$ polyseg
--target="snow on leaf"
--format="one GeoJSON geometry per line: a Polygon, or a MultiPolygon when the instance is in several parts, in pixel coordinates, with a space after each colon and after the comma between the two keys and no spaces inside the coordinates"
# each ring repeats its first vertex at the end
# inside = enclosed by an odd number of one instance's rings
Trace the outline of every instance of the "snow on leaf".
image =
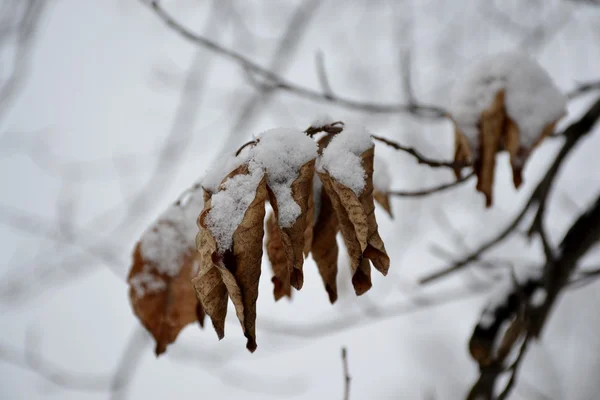
{"type": "Polygon", "coordinates": [[[320,164],[317,167],[317,171],[321,173],[326,171],[329,175],[342,185],[351,189],[356,195],[360,195],[365,186],[365,172],[362,163],[361,154],[373,146],[370,134],[363,126],[345,125],[342,133],[335,136],[327,146],[323,152],[320,164]]]}
{"type": "MultiPolygon", "coordinates": [[[[200,255],[200,268],[197,276],[192,279],[192,283],[204,311],[211,319],[214,328],[219,339],[224,338],[224,330],[225,320],[227,313],[227,306],[228,296],[227,289],[220,273],[219,268],[214,262],[216,260],[217,246],[214,239],[206,228],[201,227],[201,230],[198,235],[196,244],[200,255]]],[[[207,201],[205,209],[209,209],[211,201],[207,201]]]]}
{"type": "MultiPolygon", "coordinates": [[[[247,348],[253,352],[256,348],[256,339],[255,328],[259,278],[261,273],[262,244],[264,233],[265,201],[267,197],[266,176],[260,170],[260,174],[256,172],[258,168],[251,159],[248,164],[239,167],[227,176],[219,186],[220,191],[214,194],[209,205],[204,210],[199,219],[201,231],[198,241],[199,249],[202,259],[202,269],[193,282],[196,291],[207,313],[211,318],[219,336],[222,337],[226,310],[221,293],[224,286],[235,307],[237,316],[247,340],[247,348]],[[214,217],[210,220],[215,208],[215,200],[221,194],[230,190],[230,198],[221,195],[221,201],[237,213],[239,208],[229,206],[227,202],[236,201],[243,201],[243,216],[237,224],[231,236],[231,245],[227,247],[219,246],[214,233],[222,233],[219,226],[214,226],[214,217]],[[252,190],[250,194],[251,199],[247,202],[247,194],[240,194],[241,189],[252,190]],[[212,298],[214,288],[219,289],[220,297],[212,298]],[[260,181],[254,186],[253,180],[260,175],[260,181]],[[217,271],[220,275],[220,279],[216,278],[217,271]]],[[[225,216],[220,216],[228,208],[224,207],[217,212],[221,222],[227,222],[225,216]]],[[[236,215],[230,216],[237,219],[236,215]]]]}
{"type": "Polygon", "coordinates": [[[333,123],[336,122],[330,115],[326,114],[322,114],[318,116],[311,122],[310,127],[313,128],[321,128],[325,126],[333,123]]]}
{"type": "Polygon", "coordinates": [[[293,225],[287,227],[280,223],[280,205],[279,198],[273,191],[270,185],[267,186],[271,204],[280,229],[279,235],[286,257],[289,273],[291,285],[296,289],[300,290],[303,284],[303,255],[305,247],[306,221],[309,199],[312,195],[312,191],[315,161],[313,159],[304,164],[300,169],[296,179],[291,183],[290,188],[292,201],[299,207],[300,211],[293,225]]]}
{"type": "MultiPolygon", "coordinates": [[[[383,243],[379,235],[374,212],[373,183],[374,146],[372,145],[359,156],[364,182],[359,198],[354,190],[337,181],[333,176],[324,172],[318,172],[325,190],[330,198],[349,254],[355,292],[360,295],[370,288],[370,265],[363,262],[363,258],[369,259],[378,271],[385,275],[389,267],[389,260],[383,243]]],[[[327,153],[329,146],[323,153],[327,153]]]]}
{"type": "Polygon", "coordinates": [[[145,232],[135,248],[133,256],[133,264],[128,277],[130,301],[134,312],[142,324],[152,335],[156,342],[155,354],[159,355],[165,352],[167,346],[175,341],[180,331],[187,325],[199,320],[201,313],[190,280],[197,272],[200,264],[194,241],[194,237],[197,230],[195,222],[203,203],[200,193],[196,190],[185,203],[172,206],[145,232]]]}
{"type": "MultiPolygon", "coordinates": [[[[492,190],[495,166],[495,153],[504,149],[509,152],[513,171],[513,181],[516,188],[522,183],[522,170],[525,162],[531,152],[544,138],[552,133],[557,122],[566,112],[566,97],[556,88],[551,79],[538,63],[525,54],[519,53],[502,53],[480,61],[469,71],[465,74],[465,78],[457,83],[453,92],[450,110],[455,126],[455,161],[460,162],[474,162],[474,169],[478,177],[477,190],[485,195],[487,208],[492,205],[492,190]]],[[[454,170],[460,177],[460,168],[454,170]]]]}
{"type": "Polygon", "coordinates": [[[211,200],[211,207],[205,218],[206,227],[208,228],[215,239],[219,252],[222,253],[231,249],[233,242],[233,234],[240,224],[249,206],[255,197],[256,189],[264,176],[264,171],[261,165],[251,160],[248,164],[244,164],[229,174],[219,186],[219,191],[213,194],[211,200]]]}

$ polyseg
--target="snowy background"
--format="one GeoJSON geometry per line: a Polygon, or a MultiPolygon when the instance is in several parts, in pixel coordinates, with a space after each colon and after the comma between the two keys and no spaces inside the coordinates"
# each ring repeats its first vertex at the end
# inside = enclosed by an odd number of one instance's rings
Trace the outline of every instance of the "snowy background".
{"type": "MultiPolygon", "coordinates": [[[[489,290],[473,289],[490,275],[478,268],[421,289],[416,279],[449,263],[431,249],[442,247],[457,258],[503,228],[526,199],[564,139],[549,139],[535,152],[524,172],[524,184],[518,192],[513,188],[506,155],[499,155],[494,208],[487,211],[472,182],[430,197],[393,199],[394,221],[378,209],[380,232],[391,258],[390,274],[385,278],[374,272],[372,290],[359,299],[354,296],[343,250],[338,283],[341,298],[331,307],[313,261],[305,262],[305,286],[292,300],[272,301],[270,271],[265,257],[258,308],[258,351],[249,355],[233,311],[226,327],[226,338],[219,343],[213,330],[189,326],[165,355],[155,359],[151,344],[130,310],[125,279],[135,242],[154,218],[207,170],[224,149],[233,151],[255,134],[280,125],[305,129],[316,116],[327,113],[340,120],[365,124],[372,132],[412,146],[434,159],[450,159],[454,153],[451,123],[418,119],[407,113],[374,114],[304,99],[285,91],[258,93],[240,66],[186,41],[172,31],[141,1],[0,0],[0,80],[17,83],[0,105],[0,244],[0,327],[0,397],[8,399],[159,399],[163,398],[254,399],[341,399],[344,392],[340,347],[347,346],[352,399],[457,399],[463,397],[479,372],[467,352],[467,343],[489,290]],[[31,36],[24,40],[13,30],[29,4],[37,3],[31,36]]],[[[165,0],[161,4],[185,26],[237,51],[297,83],[319,89],[314,55],[321,51],[333,92],[353,99],[386,103],[406,102],[406,72],[418,101],[447,107],[452,86],[475,58],[517,48],[531,53],[565,93],[580,83],[600,79],[600,7],[580,2],[560,0],[502,1],[380,0],[224,1],[165,0]]],[[[597,283],[562,296],[540,342],[530,347],[513,398],[593,399],[599,390],[600,342],[599,287],[597,283]]],[[[599,127],[572,153],[551,196],[547,224],[551,241],[556,244],[574,219],[600,189],[599,127]]],[[[450,171],[418,166],[413,158],[377,144],[376,150],[391,166],[394,190],[425,189],[454,179],[450,171]]],[[[542,263],[540,243],[515,235],[489,256],[511,261],[516,268],[542,263]]],[[[598,93],[571,102],[566,122],[580,115],[598,93]]],[[[600,265],[598,246],[581,263],[591,267],[600,265]]]]}

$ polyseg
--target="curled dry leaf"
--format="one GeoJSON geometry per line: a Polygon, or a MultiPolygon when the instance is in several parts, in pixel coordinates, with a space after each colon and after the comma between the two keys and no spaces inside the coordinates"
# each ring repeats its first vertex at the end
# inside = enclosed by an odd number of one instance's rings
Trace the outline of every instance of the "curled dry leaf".
{"type": "Polygon", "coordinates": [[[200,258],[194,245],[195,225],[195,217],[203,205],[198,193],[194,192],[186,203],[172,206],[146,231],[135,247],[132,267],[128,276],[129,296],[134,312],[144,326],[152,335],[156,342],[155,353],[159,355],[165,352],[168,345],[174,342],[182,329],[187,325],[196,321],[202,326],[204,319],[204,311],[196,299],[190,280],[198,271],[200,258]]]}
{"type": "Polygon", "coordinates": [[[274,285],[274,297],[276,301],[285,296],[291,298],[290,268],[288,266],[288,262],[281,238],[280,231],[275,215],[272,212],[267,219],[267,245],[266,243],[267,252],[272,268],[274,276],[271,278],[274,285]]]}
{"type": "Polygon", "coordinates": [[[130,285],[129,296],[134,312],[144,326],[152,335],[156,343],[155,352],[157,356],[165,352],[168,345],[174,342],[182,329],[189,324],[198,321],[203,325],[203,316],[201,312],[202,308],[197,301],[190,280],[196,272],[199,261],[195,250],[186,255],[180,273],[174,277],[159,273],[153,268],[149,268],[147,263],[142,256],[139,243],[135,248],[133,266],[127,279],[130,285]]]}
{"type": "Polygon", "coordinates": [[[370,276],[370,267],[368,263],[363,262],[363,258],[369,259],[378,271],[386,275],[389,268],[389,260],[383,242],[380,238],[374,212],[373,187],[372,177],[373,173],[374,146],[360,154],[365,176],[365,185],[359,196],[352,190],[338,182],[326,172],[318,172],[323,184],[323,188],[330,198],[339,223],[339,228],[343,237],[349,254],[355,291],[357,295],[365,293],[371,287],[370,276]]]}
{"type": "Polygon", "coordinates": [[[297,177],[291,184],[291,192],[293,201],[300,207],[300,213],[293,224],[289,227],[281,227],[279,223],[279,213],[277,199],[272,190],[267,186],[269,195],[269,199],[274,211],[274,215],[278,222],[280,241],[286,257],[288,271],[290,284],[299,291],[303,284],[303,267],[307,221],[307,212],[309,208],[309,200],[312,196],[312,191],[313,179],[315,168],[315,160],[313,159],[302,166],[297,177]]]}
{"type": "MultiPolygon", "coordinates": [[[[192,283],[204,311],[211,319],[214,328],[219,339],[224,338],[224,328],[227,311],[227,301],[228,297],[227,290],[220,272],[218,268],[213,262],[213,254],[216,254],[217,250],[216,242],[206,228],[201,227],[200,232],[197,237],[197,246],[200,256],[200,268],[197,276],[192,279],[192,283]]],[[[207,201],[205,210],[210,208],[210,202],[207,201]]]]}
{"type": "Polygon", "coordinates": [[[377,191],[379,190],[374,190],[373,193],[373,197],[376,202],[385,210],[390,217],[391,218],[393,218],[393,214],[391,206],[390,198],[387,192],[377,191]]]}
{"type": "Polygon", "coordinates": [[[338,298],[336,281],[338,268],[337,260],[338,256],[338,247],[336,237],[338,230],[338,223],[334,209],[330,199],[325,190],[320,190],[320,204],[319,211],[314,226],[311,250],[312,256],[317,266],[332,305],[338,298]]]}
{"type": "MultiPolygon", "coordinates": [[[[485,195],[486,207],[490,207],[493,203],[493,186],[496,161],[495,162],[496,153],[505,150],[509,153],[513,175],[513,182],[516,189],[522,184],[522,172],[524,163],[531,151],[553,132],[557,121],[551,122],[543,129],[538,138],[533,144],[531,148],[526,148],[520,144],[520,138],[519,127],[507,114],[505,106],[505,92],[502,90],[497,93],[491,106],[482,112],[479,125],[480,129],[479,145],[474,157],[469,142],[461,131],[459,126],[455,123],[455,163],[468,163],[473,161],[473,168],[478,177],[477,190],[485,195]]],[[[458,166],[455,170],[458,179],[460,176],[460,168],[458,166]]]]}
{"type": "Polygon", "coordinates": [[[392,175],[388,164],[382,157],[374,157],[373,184],[373,199],[386,211],[390,218],[393,218],[393,213],[392,211],[389,193],[392,180],[392,175]]]}
{"type": "Polygon", "coordinates": [[[566,112],[566,98],[553,83],[551,79],[538,63],[526,54],[520,53],[502,53],[485,59],[476,64],[472,70],[465,74],[466,79],[458,83],[454,90],[451,111],[455,127],[455,160],[458,165],[455,169],[456,176],[460,178],[460,165],[467,165],[472,162],[474,170],[478,178],[477,190],[484,194],[487,208],[493,204],[493,187],[496,153],[505,150],[509,153],[515,189],[521,185],[523,167],[532,150],[553,132],[557,122],[566,112]]]}
{"type": "MultiPolygon", "coordinates": [[[[226,287],[226,292],[233,303],[245,336],[247,340],[247,348],[252,352],[257,348],[255,331],[256,315],[256,303],[258,295],[258,287],[261,270],[262,244],[264,233],[263,223],[265,215],[264,203],[267,196],[266,177],[263,173],[261,180],[256,188],[254,197],[245,211],[242,219],[232,235],[232,244],[230,249],[220,250],[214,237],[211,232],[206,220],[212,208],[212,204],[208,203],[198,220],[201,228],[198,242],[199,250],[202,255],[202,266],[200,272],[193,282],[197,294],[204,307],[206,312],[211,318],[219,337],[223,337],[223,330],[226,306],[223,302],[222,289],[226,287]],[[217,271],[220,275],[220,280],[216,276],[217,271]],[[218,296],[212,294],[217,291],[218,296]]],[[[249,175],[248,166],[244,164],[228,175],[223,182],[241,175],[249,175]]]]}

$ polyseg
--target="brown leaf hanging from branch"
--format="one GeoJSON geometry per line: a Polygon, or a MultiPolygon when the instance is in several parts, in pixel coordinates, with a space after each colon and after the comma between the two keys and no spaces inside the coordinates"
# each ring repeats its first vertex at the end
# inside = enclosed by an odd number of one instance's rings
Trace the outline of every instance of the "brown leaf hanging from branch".
{"type": "MultiPolygon", "coordinates": [[[[256,303],[258,295],[258,287],[261,271],[262,245],[264,233],[265,201],[267,197],[266,176],[257,168],[250,173],[248,165],[243,165],[228,175],[220,186],[221,199],[213,195],[209,206],[200,215],[201,236],[199,252],[208,256],[203,257],[203,268],[207,268],[208,257],[210,253],[210,263],[213,267],[208,266],[209,273],[215,266],[221,277],[221,281],[212,280],[217,287],[222,282],[226,288],[228,296],[232,301],[247,341],[247,347],[251,352],[256,349],[255,325],[256,321],[256,303]],[[214,237],[214,231],[218,232],[217,236],[227,235],[228,232],[223,233],[209,221],[216,199],[225,205],[217,210],[221,215],[213,216],[213,220],[222,220],[235,217],[224,213],[228,211],[227,206],[241,202],[240,196],[247,197],[245,190],[252,190],[254,194],[253,199],[244,207],[242,220],[235,225],[235,229],[230,238],[230,245],[220,247],[214,237]]],[[[204,304],[208,302],[212,293],[211,287],[205,284],[203,270],[193,282],[200,300],[204,304]]],[[[218,334],[221,323],[220,317],[214,324],[218,334]]],[[[209,307],[205,307],[208,314],[212,317],[209,307]]]]}
{"type": "Polygon", "coordinates": [[[274,276],[271,279],[274,286],[273,290],[274,298],[276,301],[285,296],[286,297],[291,298],[291,290],[290,269],[288,266],[288,260],[283,245],[280,234],[280,230],[275,216],[272,212],[267,219],[267,241],[266,246],[267,252],[274,276]]]}
{"type": "Polygon", "coordinates": [[[557,122],[566,112],[566,97],[561,93],[541,66],[527,55],[515,53],[496,55],[478,63],[456,87],[451,111],[455,128],[455,174],[460,178],[460,165],[466,165],[473,162],[474,171],[478,177],[477,190],[485,195],[486,207],[492,206],[496,153],[505,150],[510,154],[514,187],[518,188],[522,182],[522,172],[524,165],[532,150],[552,133],[557,122]]]}
{"type": "Polygon", "coordinates": [[[135,247],[132,267],[128,276],[129,296],[134,312],[144,326],[152,335],[156,343],[155,352],[157,356],[164,353],[168,345],[174,342],[182,329],[189,324],[198,321],[202,326],[204,315],[202,306],[198,303],[190,280],[197,273],[200,263],[200,258],[194,246],[195,218],[203,203],[199,198],[199,193],[195,191],[184,205],[174,205],[149,228],[135,247]]]}
{"type": "MultiPolygon", "coordinates": [[[[370,266],[368,262],[363,262],[363,258],[369,259],[378,271],[386,276],[389,266],[389,259],[379,234],[374,212],[373,183],[374,146],[367,136],[367,141],[359,135],[365,135],[360,130],[353,127],[349,134],[359,136],[350,139],[350,143],[353,151],[367,147],[358,155],[348,152],[347,157],[359,156],[354,165],[343,162],[337,165],[339,161],[324,159],[323,172],[318,172],[323,185],[324,190],[330,198],[348,251],[353,277],[353,284],[357,295],[363,294],[371,287],[370,272],[370,266]],[[356,169],[358,166],[362,172],[362,182],[354,177],[346,175],[346,169],[356,169]],[[346,181],[350,186],[341,183],[337,177],[346,181]]],[[[348,151],[341,144],[332,148],[336,142],[347,138],[341,137],[336,137],[324,152],[324,157],[333,154],[337,158],[342,157],[343,153],[348,151]]],[[[341,134],[349,132],[345,129],[341,134]]]]}
{"type": "Polygon", "coordinates": [[[157,352],[162,352],[186,324],[196,321],[203,325],[205,313],[210,317],[218,337],[223,339],[229,298],[232,302],[250,351],[256,350],[256,309],[263,251],[265,203],[268,198],[273,210],[266,223],[267,231],[266,250],[273,269],[274,298],[291,297],[291,288],[301,289],[303,282],[303,258],[311,252],[317,265],[331,303],[337,300],[337,233],[341,232],[349,251],[355,291],[359,296],[371,288],[371,263],[383,274],[387,273],[390,262],[378,233],[373,193],[374,147],[369,134],[364,128],[353,127],[348,131],[342,122],[318,128],[326,135],[317,143],[300,131],[289,129],[267,131],[238,150],[233,158],[221,160],[217,171],[210,172],[205,180],[201,200],[197,189],[194,193],[195,202],[188,202],[176,213],[160,220],[149,240],[142,239],[136,250],[135,261],[131,276],[134,309],[157,340],[157,352]],[[140,301],[139,287],[159,297],[143,297],[148,305],[140,301]],[[321,163],[319,174],[314,174],[317,160],[321,163]],[[144,252],[144,243],[151,243],[150,250],[144,252]],[[219,178],[224,171],[228,171],[223,179],[219,178]],[[340,141],[338,134],[345,135],[340,141]]]}
{"type": "Polygon", "coordinates": [[[307,221],[307,212],[309,208],[309,199],[312,195],[312,190],[315,160],[313,159],[302,166],[299,171],[298,176],[291,184],[291,194],[293,201],[300,207],[300,213],[291,226],[287,227],[281,227],[277,197],[271,187],[267,186],[269,195],[269,199],[274,211],[275,218],[278,222],[279,230],[279,237],[286,257],[290,283],[295,289],[300,290],[303,284],[303,267],[307,221]]]}
{"type": "Polygon", "coordinates": [[[338,268],[338,247],[336,237],[338,230],[338,223],[333,206],[329,197],[325,190],[320,190],[320,202],[319,210],[314,227],[311,250],[312,256],[317,266],[332,305],[337,299],[337,285],[336,281],[338,268]]]}

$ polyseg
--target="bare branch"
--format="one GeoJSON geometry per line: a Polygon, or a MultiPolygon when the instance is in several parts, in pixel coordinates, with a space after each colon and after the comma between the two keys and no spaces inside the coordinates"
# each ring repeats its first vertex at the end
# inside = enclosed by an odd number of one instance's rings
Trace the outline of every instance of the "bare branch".
{"type": "Polygon", "coordinates": [[[330,85],[325,66],[323,51],[318,51],[315,55],[315,64],[317,73],[319,80],[324,96],[328,99],[333,99],[333,92],[330,85]]]}
{"type": "Polygon", "coordinates": [[[374,113],[392,114],[399,113],[411,114],[417,117],[429,119],[449,118],[449,113],[445,110],[436,106],[424,104],[415,105],[401,104],[389,104],[364,101],[358,101],[336,95],[330,96],[316,90],[289,82],[281,76],[263,67],[239,53],[225,47],[201,35],[195,33],[182,25],[163,9],[159,1],[155,0],[149,3],[156,14],[167,26],[189,41],[206,48],[217,54],[233,61],[273,83],[273,89],[282,90],[310,100],[335,104],[345,108],[374,113]]]}
{"type": "Polygon", "coordinates": [[[411,147],[404,146],[398,143],[386,138],[379,136],[375,135],[371,135],[372,138],[385,144],[397,150],[405,152],[411,155],[417,160],[419,164],[424,164],[433,168],[451,168],[451,169],[464,167],[469,166],[469,164],[435,160],[427,158],[421,154],[415,149],[411,147]]]}
{"type": "Polygon", "coordinates": [[[422,197],[447,190],[458,186],[467,181],[471,178],[475,176],[475,172],[471,172],[471,173],[455,181],[430,188],[426,189],[411,191],[404,191],[394,190],[386,193],[391,196],[402,197],[422,197]]]}

